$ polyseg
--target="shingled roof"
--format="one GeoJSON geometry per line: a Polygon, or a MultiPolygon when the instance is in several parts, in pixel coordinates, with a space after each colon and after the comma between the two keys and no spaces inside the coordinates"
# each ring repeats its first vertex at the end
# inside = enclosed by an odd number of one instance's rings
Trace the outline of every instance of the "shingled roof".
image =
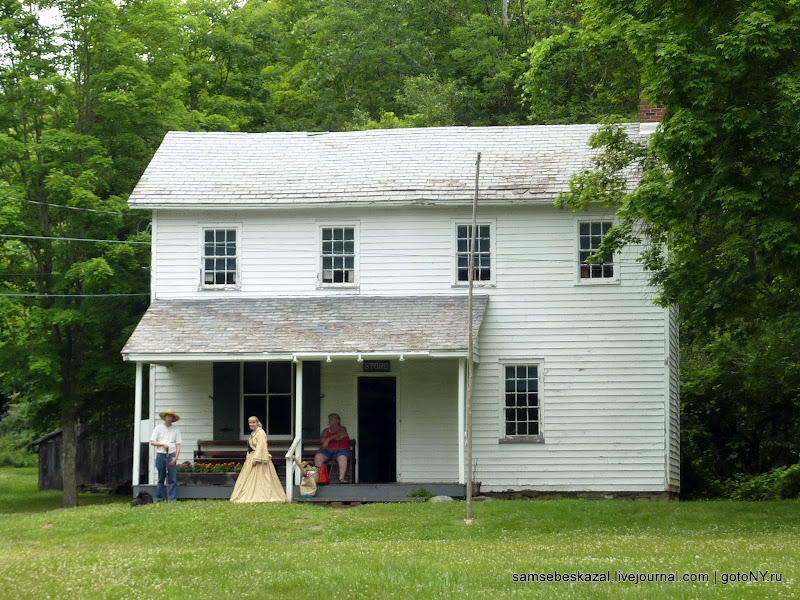
{"type": "MultiPolygon", "coordinates": [[[[415,203],[470,203],[474,193],[476,152],[481,152],[480,198],[483,203],[552,202],[559,192],[568,189],[569,177],[590,163],[591,151],[587,144],[597,125],[559,125],[555,126],[459,127],[404,129],[325,133],[285,132],[251,134],[245,133],[169,132],[130,197],[129,204],[133,208],[206,207],[233,206],[254,207],[304,204],[415,203]]],[[[628,132],[638,136],[639,124],[630,124],[628,132]]]]}
{"type": "MultiPolygon", "coordinates": [[[[204,356],[272,354],[289,354],[309,352],[340,353],[465,352],[468,346],[466,320],[467,296],[391,297],[372,297],[356,296],[248,299],[182,300],[157,301],[152,304],[122,351],[127,360],[158,357],[202,360],[204,356]]],[[[472,321],[477,335],[489,300],[488,296],[475,296],[472,321]]]]}

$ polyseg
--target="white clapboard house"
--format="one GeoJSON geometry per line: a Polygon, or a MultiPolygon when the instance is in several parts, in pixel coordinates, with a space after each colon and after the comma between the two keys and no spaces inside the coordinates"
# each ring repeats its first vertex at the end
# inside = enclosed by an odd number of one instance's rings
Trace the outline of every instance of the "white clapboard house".
{"type": "MultiPolygon", "coordinates": [[[[613,213],[601,210],[576,214],[553,206],[575,172],[589,164],[588,140],[596,125],[376,130],[334,133],[168,133],[129,200],[131,208],[152,210],[152,303],[122,353],[137,365],[136,437],[146,442],[161,410],[177,410],[184,442],[181,462],[191,459],[199,441],[246,440],[248,415],[260,415],[281,462],[288,448],[314,450],[329,412],[338,412],[356,443],[355,479],[359,483],[463,484],[469,468],[482,491],[583,492],[672,496],[679,491],[678,345],[675,311],[654,305],[654,292],[632,247],[605,264],[584,263],[613,222],[613,213]],[[473,321],[476,334],[472,465],[466,463],[465,440],[468,338],[468,244],[478,151],[481,155],[473,321]]],[[[152,454],[140,482],[155,483],[152,454]]],[[[145,446],[135,444],[136,469],[145,446]]]]}

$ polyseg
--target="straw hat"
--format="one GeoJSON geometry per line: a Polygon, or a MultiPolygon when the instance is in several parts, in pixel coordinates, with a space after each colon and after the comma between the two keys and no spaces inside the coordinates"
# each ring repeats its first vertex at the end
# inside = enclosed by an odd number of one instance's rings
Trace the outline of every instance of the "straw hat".
{"type": "Polygon", "coordinates": [[[170,408],[163,412],[159,413],[160,419],[164,420],[166,415],[170,415],[173,416],[173,423],[179,421],[180,419],[179,415],[173,410],[175,409],[170,408]]]}

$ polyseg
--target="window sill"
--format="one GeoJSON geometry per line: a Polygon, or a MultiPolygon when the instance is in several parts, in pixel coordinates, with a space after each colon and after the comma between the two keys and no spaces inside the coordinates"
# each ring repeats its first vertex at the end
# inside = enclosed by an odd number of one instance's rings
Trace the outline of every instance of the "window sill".
{"type": "Polygon", "coordinates": [[[207,292],[228,291],[239,291],[242,289],[238,286],[201,286],[197,289],[202,292],[207,292]]]}
{"type": "Polygon", "coordinates": [[[606,285],[621,285],[621,280],[617,278],[596,278],[594,279],[581,279],[574,283],[575,286],[583,286],[606,285]]]}
{"type": "MultiPolygon", "coordinates": [[[[496,283],[492,281],[486,282],[479,282],[475,281],[472,285],[476,288],[492,288],[496,287],[496,283]]],[[[457,282],[450,287],[455,288],[463,288],[465,289],[469,287],[469,282],[457,282]]]]}
{"type": "Polygon", "coordinates": [[[317,284],[316,289],[319,290],[337,290],[348,291],[359,290],[360,287],[359,284],[351,284],[353,283],[341,284],[333,283],[329,284],[325,283],[326,284],[317,284]]]}
{"type": "Polygon", "coordinates": [[[520,435],[518,436],[510,436],[499,439],[499,444],[518,444],[527,443],[525,444],[534,443],[545,443],[543,436],[539,435],[520,435]]]}

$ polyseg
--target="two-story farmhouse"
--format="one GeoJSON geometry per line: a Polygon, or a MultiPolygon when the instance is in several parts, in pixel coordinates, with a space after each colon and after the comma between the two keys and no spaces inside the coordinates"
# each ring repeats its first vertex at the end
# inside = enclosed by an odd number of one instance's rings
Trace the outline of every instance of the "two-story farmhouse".
{"type": "MultiPolygon", "coordinates": [[[[625,492],[671,495],[679,490],[678,346],[675,312],[653,304],[654,293],[632,247],[606,264],[585,263],[614,219],[605,211],[577,214],[555,208],[553,202],[575,172],[589,164],[588,139],[595,125],[380,130],[336,133],[168,133],[129,201],[132,208],[152,210],[152,304],[123,351],[124,358],[137,363],[136,437],[145,441],[161,410],[172,407],[180,414],[186,461],[199,440],[245,440],[248,415],[258,415],[267,426],[270,442],[299,440],[305,448],[315,448],[329,412],[337,412],[357,443],[355,477],[361,482],[463,483],[469,468],[484,491],[625,492]],[[473,321],[476,334],[472,466],[465,459],[468,255],[477,152],[481,152],[473,321]]],[[[156,480],[150,460],[149,482],[156,480]]]]}

